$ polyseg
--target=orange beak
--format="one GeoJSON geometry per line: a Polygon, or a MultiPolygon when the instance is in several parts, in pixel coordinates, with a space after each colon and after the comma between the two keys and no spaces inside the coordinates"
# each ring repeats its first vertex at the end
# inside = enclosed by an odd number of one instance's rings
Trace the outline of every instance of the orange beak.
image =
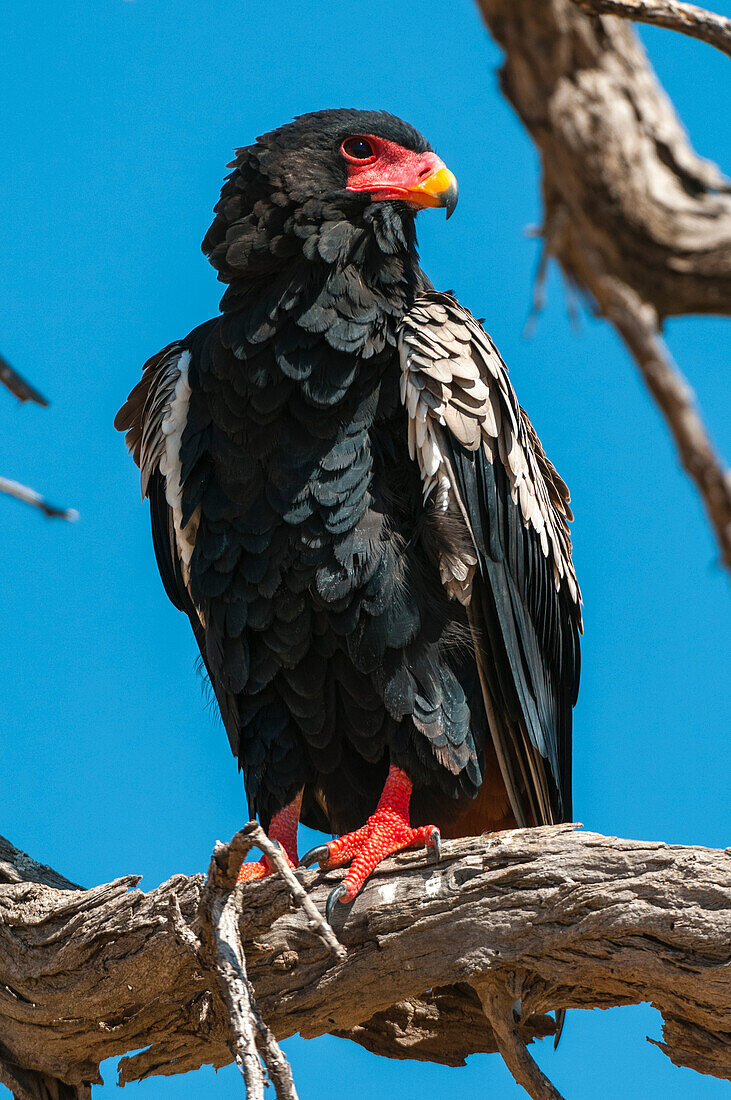
{"type": "Polygon", "coordinates": [[[432,207],[446,208],[447,218],[454,212],[458,197],[458,185],[455,177],[433,151],[418,153],[382,139],[367,135],[367,140],[378,150],[378,154],[361,163],[351,161],[348,166],[347,190],[370,195],[373,201],[401,200],[418,209],[432,207]]]}
{"type": "Polygon", "coordinates": [[[442,165],[418,183],[405,189],[405,200],[422,208],[437,207],[445,207],[447,219],[451,216],[457,204],[458,198],[458,184],[455,176],[446,166],[442,165]]]}

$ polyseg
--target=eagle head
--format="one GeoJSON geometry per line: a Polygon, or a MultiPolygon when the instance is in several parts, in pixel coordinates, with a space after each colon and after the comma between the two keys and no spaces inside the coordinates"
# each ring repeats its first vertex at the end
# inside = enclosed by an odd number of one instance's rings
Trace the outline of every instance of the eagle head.
{"type": "Polygon", "coordinates": [[[268,274],[289,257],[306,250],[307,237],[314,237],[323,224],[375,225],[383,230],[384,218],[392,223],[396,237],[410,235],[403,229],[423,207],[443,207],[449,218],[457,202],[458,191],[456,179],[415,127],[386,112],[337,109],[301,115],[292,122],[259,137],[254,144],[238,150],[215,210],[216,217],[201,246],[224,283],[242,275],[268,274]]]}

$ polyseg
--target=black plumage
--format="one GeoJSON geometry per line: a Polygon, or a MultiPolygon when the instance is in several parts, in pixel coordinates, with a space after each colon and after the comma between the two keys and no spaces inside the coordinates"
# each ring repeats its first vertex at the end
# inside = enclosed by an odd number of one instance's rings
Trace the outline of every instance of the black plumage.
{"type": "Polygon", "coordinates": [[[151,359],[117,419],[141,468],[160,571],[168,596],[190,619],[234,751],[243,770],[249,806],[265,824],[304,787],[302,821],[338,834],[359,826],[374,809],[390,763],[402,768],[413,782],[412,824],[434,821],[446,832],[566,819],[570,814],[571,711],[578,686],[579,599],[570,559],[568,496],[515,398],[502,362],[478,324],[448,295],[437,295],[418,266],[413,204],[351,190],[341,144],[351,135],[371,135],[412,159],[433,154],[423,137],[399,119],[377,112],[329,111],[303,117],[238,152],[202,247],[227,286],[218,316],[151,359]]]}

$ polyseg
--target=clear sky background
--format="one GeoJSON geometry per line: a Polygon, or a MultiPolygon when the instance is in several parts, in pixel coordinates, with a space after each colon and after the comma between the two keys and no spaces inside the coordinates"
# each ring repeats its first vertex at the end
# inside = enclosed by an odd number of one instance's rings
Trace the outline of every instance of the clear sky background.
{"type": "MultiPolygon", "coordinates": [[[[87,886],[136,871],[150,889],[174,873],[205,870],[214,840],[229,838],[247,818],[242,785],[219,720],[211,714],[194,668],[195,646],[187,620],[168,604],[158,577],[138,476],[111,422],[149,355],[215,313],[221,289],[199,248],[233,148],[302,112],[334,105],[389,109],[419,126],[460,180],[460,206],[448,226],[436,211],[418,218],[423,265],[436,286],[454,291],[485,322],[509,365],[518,394],[573,495],[575,558],[586,604],[582,686],[575,722],[575,814],[588,828],[616,835],[715,846],[729,844],[729,584],[696,494],[678,466],[668,435],[612,330],[583,311],[579,335],[569,326],[562,280],[551,272],[547,305],[532,341],[523,337],[539,247],[524,231],[539,220],[537,154],[497,88],[498,50],[483,29],[471,0],[348,3],[220,0],[5,0],[0,11],[2,130],[0,189],[0,349],[51,400],[51,409],[22,406],[0,391],[0,473],[26,482],[82,514],[76,526],[52,522],[16,502],[0,497],[3,551],[0,597],[5,617],[0,832],[31,854],[87,886]]],[[[660,1036],[660,1017],[646,1006],[570,1015],[558,1054],[547,1042],[532,1049],[569,1100],[614,1096],[709,1100],[729,1094],[727,1084],[674,1067],[644,1036],[660,1036]]],[[[497,1056],[473,1056],[464,1070],[381,1060],[342,1039],[285,1042],[302,1100],[314,1100],[355,1085],[359,1099],[488,1096],[493,1100],[523,1097],[497,1056]]],[[[642,37],[700,152],[731,170],[731,132],[721,106],[731,99],[730,61],[706,46],[657,29],[642,37]]],[[[686,318],[668,324],[668,342],[695,389],[718,448],[731,456],[728,320],[686,318]]],[[[128,1086],[132,1100],[241,1097],[243,1084],[233,1067],[128,1086]]],[[[108,1062],[98,1099],[114,1096],[115,1064],[108,1062]]]]}

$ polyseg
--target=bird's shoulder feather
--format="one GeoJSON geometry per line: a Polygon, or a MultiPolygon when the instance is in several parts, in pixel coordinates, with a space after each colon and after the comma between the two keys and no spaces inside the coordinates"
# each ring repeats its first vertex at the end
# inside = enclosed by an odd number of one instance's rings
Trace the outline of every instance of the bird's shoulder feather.
{"type": "Polygon", "coordinates": [[[421,472],[425,509],[445,522],[438,569],[448,593],[466,606],[493,740],[518,824],[537,824],[564,819],[570,812],[571,711],[578,685],[581,602],[572,559],[569,525],[571,514],[567,487],[547,458],[530,421],[519,404],[500,354],[479,323],[450,295],[428,290],[419,293],[400,325],[401,396],[407,411],[409,449],[421,472]],[[451,538],[456,518],[462,522],[462,538],[451,538]]]}
{"type": "Polygon", "coordinates": [[[581,600],[572,560],[569,526],[572,517],[569,490],[547,457],[526,412],[519,405],[505,365],[495,345],[479,323],[451,294],[428,291],[419,294],[400,326],[401,395],[409,413],[408,425],[410,454],[420,462],[426,498],[439,489],[439,478],[447,476],[439,443],[449,436],[468,452],[482,450],[489,463],[500,462],[504,468],[513,502],[519,505],[523,523],[535,531],[545,557],[551,562],[556,589],[564,585],[576,606],[581,600]]]}

